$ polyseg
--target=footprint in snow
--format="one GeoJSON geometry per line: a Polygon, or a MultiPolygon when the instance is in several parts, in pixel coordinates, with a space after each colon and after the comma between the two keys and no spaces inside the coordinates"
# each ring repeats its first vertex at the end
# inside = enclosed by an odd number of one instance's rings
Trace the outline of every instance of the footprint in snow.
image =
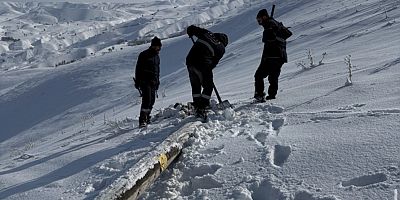
{"type": "Polygon", "coordinates": [[[190,195],[195,191],[203,189],[206,189],[219,188],[223,186],[217,179],[214,174],[219,170],[222,166],[218,164],[214,164],[208,165],[209,164],[205,164],[199,166],[191,167],[186,170],[185,170],[184,174],[181,179],[183,181],[187,182],[182,189],[182,194],[185,196],[190,195]]]}
{"type": "Polygon", "coordinates": [[[265,145],[266,139],[267,141],[268,136],[278,136],[279,133],[281,128],[283,127],[285,122],[285,118],[278,118],[280,119],[275,119],[268,122],[263,122],[262,124],[268,127],[266,128],[268,129],[261,130],[263,131],[258,132],[254,135],[254,139],[261,143],[263,145],[265,145]]]}
{"type": "Polygon", "coordinates": [[[289,157],[292,151],[292,148],[289,146],[276,145],[274,146],[269,148],[269,158],[270,162],[273,166],[282,167],[289,157]]]}
{"type": "Polygon", "coordinates": [[[365,175],[358,177],[345,181],[344,181],[340,184],[344,187],[348,187],[352,186],[359,187],[363,187],[379,183],[383,182],[387,180],[388,180],[387,175],[383,173],[374,173],[376,174],[365,175]]]}
{"type": "Polygon", "coordinates": [[[258,132],[254,135],[254,139],[255,139],[257,144],[260,146],[264,146],[266,141],[267,141],[268,136],[269,136],[271,131],[267,130],[263,130],[263,131],[258,132]]]}
{"type": "Polygon", "coordinates": [[[276,136],[277,134],[278,136],[278,133],[282,127],[283,127],[285,122],[285,118],[282,118],[273,120],[271,121],[273,130],[277,132],[276,136]]]}
{"type": "Polygon", "coordinates": [[[257,181],[250,186],[249,189],[251,192],[251,196],[253,200],[263,200],[267,198],[265,197],[270,197],[267,199],[282,200],[289,198],[279,189],[281,187],[273,185],[273,183],[267,179],[262,181],[257,181]]]}
{"type": "Polygon", "coordinates": [[[186,170],[185,174],[182,176],[182,180],[186,181],[190,180],[194,177],[202,177],[208,175],[212,175],[216,173],[222,166],[218,164],[202,164],[204,165],[190,167],[190,169],[186,170]]]}
{"type": "Polygon", "coordinates": [[[193,194],[194,192],[206,189],[221,188],[223,185],[212,175],[207,175],[205,176],[199,177],[195,177],[190,180],[189,183],[183,186],[182,191],[183,196],[188,196],[193,194]]]}
{"type": "Polygon", "coordinates": [[[200,151],[201,154],[214,155],[221,153],[225,147],[224,145],[220,145],[222,146],[207,149],[200,151]]]}
{"type": "Polygon", "coordinates": [[[284,108],[282,107],[270,105],[270,106],[267,107],[267,111],[270,113],[275,114],[279,114],[284,112],[284,108]]]}

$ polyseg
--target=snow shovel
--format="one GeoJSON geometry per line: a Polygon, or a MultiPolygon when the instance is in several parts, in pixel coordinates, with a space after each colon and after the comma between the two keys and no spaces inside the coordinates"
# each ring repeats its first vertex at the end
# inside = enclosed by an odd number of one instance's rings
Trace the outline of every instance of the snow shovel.
{"type": "Polygon", "coordinates": [[[233,104],[232,106],[228,100],[225,100],[223,102],[219,94],[215,85],[216,84],[213,84],[214,90],[218,99],[219,103],[218,105],[217,103],[217,108],[224,110],[225,109],[229,108],[233,108],[233,104]]]}
{"type": "MultiPolygon", "coordinates": [[[[219,104],[217,104],[217,108],[224,110],[224,109],[229,108],[233,108],[233,105],[227,100],[222,101],[222,100],[215,85],[216,84],[213,84],[213,88],[216,94],[217,98],[219,102],[219,104]]],[[[195,42],[193,38],[194,37],[190,37],[194,45],[195,42]]]]}

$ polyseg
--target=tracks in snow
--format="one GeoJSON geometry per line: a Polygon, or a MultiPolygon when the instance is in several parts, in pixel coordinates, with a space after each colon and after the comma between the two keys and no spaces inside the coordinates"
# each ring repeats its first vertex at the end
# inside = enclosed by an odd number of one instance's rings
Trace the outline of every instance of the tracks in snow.
{"type": "MultiPolygon", "coordinates": [[[[281,130],[289,123],[293,124],[310,123],[320,123],[337,120],[341,120],[351,116],[365,117],[369,116],[396,115],[400,114],[400,110],[395,109],[363,111],[365,104],[355,104],[341,107],[336,110],[325,111],[312,113],[286,113],[284,108],[270,104],[254,104],[244,103],[237,106],[232,116],[216,115],[210,115],[210,122],[196,126],[193,133],[193,138],[189,140],[189,145],[184,151],[183,157],[174,165],[173,170],[167,170],[167,174],[161,176],[161,180],[157,181],[155,187],[146,194],[145,199],[186,197],[205,196],[209,195],[207,191],[223,190],[229,187],[230,182],[235,180],[231,180],[227,177],[221,179],[221,174],[231,170],[232,174],[239,173],[232,170],[244,170],[240,166],[247,165],[253,159],[265,164],[259,166],[259,173],[264,172],[264,175],[248,175],[239,180],[237,187],[228,194],[223,194],[222,196],[236,199],[248,196],[254,199],[261,199],[266,196],[282,199],[290,199],[301,200],[310,199],[314,200],[327,199],[338,199],[334,197],[320,196],[321,189],[310,186],[302,180],[281,174],[285,168],[291,166],[291,157],[296,154],[296,144],[286,144],[280,135],[281,130]],[[240,141],[249,144],[254,143],[249,151],[255,152],[254,156],[263,155],[259,158],[249,158],[242,156],[231,156],[241,153],[232,148],[232,144],[225,143],[229,137],[234,141],[240,141]],[[230,167],[219,159],[232,157],[230,167]],[[302,119],[297,121],[291,119],[296,116],[302,119]],[[217,143],[221,139],[222,143],[217,143]]],[[[400,174],[397,168],[388,173],[382,172],[344,178],[340,185],[345,190],[352,188],[362,188],[371,187],[400,179],[400,174]]],[[[99,166],[100,170],[118,169],[120,175],[125,165],[123,158],[129,158],[129,155],[120,154],[108,163],[104,163],[99,166]]],[[[105,183],[91,183],[86,189],[103,187],[105,183]]],[[[159,128],[161,132],[167,132],[163,128],[159,128]]],[[[109,171],[111,179],[116,179],[109,171]]],[[[244,174],[237,174],[238,177],[244,174]]],[[[140,152],[131,152],[135,154],[140,152]]]]}

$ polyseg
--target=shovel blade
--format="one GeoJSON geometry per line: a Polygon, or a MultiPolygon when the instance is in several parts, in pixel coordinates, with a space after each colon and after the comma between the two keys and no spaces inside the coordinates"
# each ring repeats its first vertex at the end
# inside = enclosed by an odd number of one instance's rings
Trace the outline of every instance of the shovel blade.
{"type": "Polygon", "coordinates": [[[224,101],[218,104],[217,106],[220,110],[221,109],[233,108],[233,107],[228,100],[224,100],[224,101]]]}

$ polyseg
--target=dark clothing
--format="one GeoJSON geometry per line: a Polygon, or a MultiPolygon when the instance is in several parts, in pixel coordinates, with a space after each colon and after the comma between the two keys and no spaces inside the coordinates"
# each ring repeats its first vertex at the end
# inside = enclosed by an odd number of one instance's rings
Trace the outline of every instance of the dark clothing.
{"type": "Polygon", "coordinates": [[[282,65],[287,62],[286,44],[286,40],[280,37],[279,29],[280,25],[277,21],[270,17],[263,25],[264,29],[262,41],[263,41],[264,45],[261,62],[254,76],[255,78],[255,97],[264,96],[264,78],[268,77],[269,84],[268,93],[269,98],[275,98],[278,90],[278,81],[281,70],[282,65]]]}
{"type": "Polygon", "coordinates": [[[286,44],[286,40],[280,37],[279,36],[279,23],[275,19],[269,18],[266,23],[263,24],[264,29],[263,36],[262,40],[264,44],[264,48],[262,56],[262,58],[267,59],[269,58],[274,59],[279,59],[286,63],[287,61],[286,44]]]}
{"type": "Polygon", "coordinates": [[[193,101],[193,105],[198,108],[203,108],[208,106],[209,104],[209,100],[210,100],[214,85],[213,80],[213,74],[211,70],[205,70],[201,71],[197,68],[193,66],[189,66],[187,67],[189,74],[190,82],[191,84],[193,101]],[[202,88],[203,86],[203,90],[202,92],[202,88]]]}
{"type": "Polygon", "coordinates": [[[140,87],[142,91],[142,101],[140,113],[139,122],[144,122],[148,123],[150,119],[150,114],[152,109],[155,102],[156,94],[156,89],[153,87],[149,85],[144,85],[140,87]]]}
{"type": "Polygon", "coordinates": [[[203,109],[209,105],[210,100],[214,85],[213,80],[213,73],[212,71],[216,66],[225,53],[225,48],[224,44],[217,39],[211,31],[194,26],[188,27],[188,32],[189,36],[195,36],[198,38],[189,52],[186,58],[186,63],[189,74],[190,81],[192,89],[193,104],[196,108],[203,109]]]}
{"type": "Polygon", "coordinates": [[[159,71],[160,59],[157,51],[151,48],[150,48],[140,53],[137,61],[135,74],[136,78],[136,83],[142,92],[142,102],[139,120],[139,123],[145,122],[148,123],[150,118],[150,114],[152,109],[155,102],[156,94],[157,89],[158,91],[159,83],[159,71]]]}
{"type": "Polygon", "coordinates": [[[263,59],[254,76],[255,78],[255,93],[260,96],[263,95],[264,91],[264,78],[268,77],[269,85],[268,92],[268,96],[273,97],[275,97],[277,93],[278,89],[278,80],[283,62],[277,59],[263,59]]]}
{"type": "Polygon", "coordinates": [[[186,58],[186,66],[193,66],[195,65],[202,66],[202,68],[207,68],[211,70],[216,67],[219,61],[223,56],[225,52],[225,48],[223,43],[219,41],[214,37],[213,33],[205,29],[199,28],[200,27],[190,26],[195,28],[193,28],[193,34],[198,38],[189,52],[186,58]]]}
{"type": "Polygon", "coordinates": [[[158,53],[158,52],[151,48],[148,49],[140,53],[137,61],[136,68],[136,74],[135,72],[136,81],[139,87],[143,85],[150,85],[158,89],[159,85],[159,75],[160,69],[159,67],[160,63],[160,59],[158,53]]]}

